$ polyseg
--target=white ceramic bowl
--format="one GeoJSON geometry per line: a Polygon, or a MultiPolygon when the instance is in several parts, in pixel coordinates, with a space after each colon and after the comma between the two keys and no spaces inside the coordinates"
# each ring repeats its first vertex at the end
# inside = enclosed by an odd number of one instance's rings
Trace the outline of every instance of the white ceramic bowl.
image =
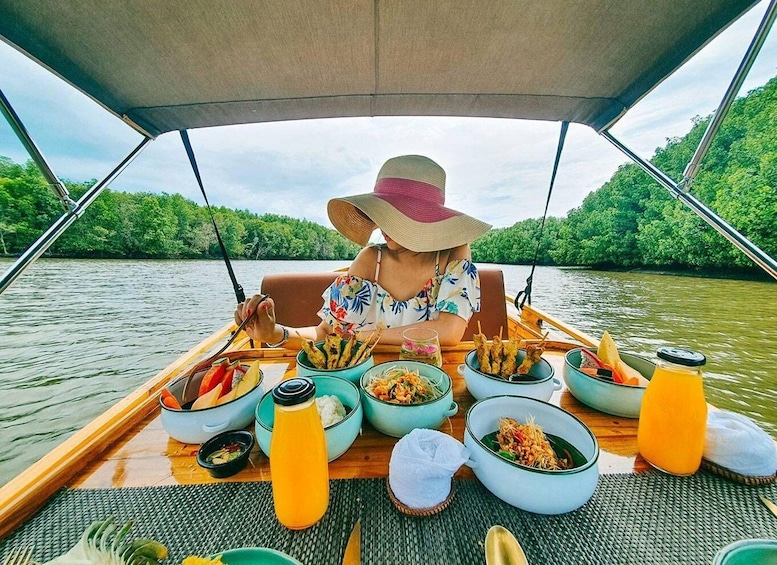
{"type": "MultiPolygon", "coordinates": [[[[638,418],[646,386],[633,386],[605,381],[586,374],[579,370],[581,359],[581,348],[569,350],[565,355],[564,372],[564,379],[572,395],[581,402],[595,409],[612,415],[630,418],[638,418]]],[[[623,362],[640,372],[647,380],[651,379],[656,366],[653,362],[637,356],[621,352],[620,356],[623,362]]]]}
{"type": "MultiPolygon", "coordinates": [[[[357,385],[362,374],[368,369],[374,366],[374,359],[372,355],[357,365],[338,369],[320,369],[313,366],[304,350],[300,350],[296,358],[296,376],[326,375],[345,379],[357,385]]],[[[315,343],[318,349],[323,351],[324,341],[315,343]]],[[[360,346],[362,342],[357,342],[356,347],[360,346]]]]}
{"type": "Polygon", "coordinates": [[[476,476],[490,492],[502,500],[521,509],[540,514],[561,514],[577,509],[587,502],[595,491],[598,481],[598,469],[599,447],[595,436],[579,419],[558,407],[532,398],[509,396],[496,396],[477,401],[468,411],[465,417],[464,445],[470,450],[471,465],[476,476]],[[578,450],[586,459],[585,464],[568,470],[541,470],[506,460],[484,444],[482,438],[498,429],[498,422],[501,417],[510,417],[524,424],[530,417],[547,433],[564,439],[578,450]]]}
{"type": "MultiPolygon", "coordinates": [[[[212,407],[196,410],[177,410],[169,408],[160,402],[161,408],[161,421],[164,429],[172,438],[183,443],[194,444],[201,444],[222,432],[243,429],[250,425],[254,419],[254,411],[264,393],[263,380],[263,375],[260,370],[259,382],[256,387],[244,395],[226,403],[212,407]]],[[[167,389],[178,398],[182,398],[187,377],[183,377],[168,385],[167,389]]],[[[189,387],[196,391],[205,369],[194,377],[189,387]]]]}
{"type": "Polygon", "coordinates": [[[381,363],[366,371],[360,380],[360,390],[365,418],[381,433],[395,437],[402,437],[416,428],[437,429],[447,418],[457,414],[458,406],[453,400],[452,380],[441,368],[421,362],[404,360],[381,363]],[[392,366],[405,367],[430,380],[442,393],[440,397],[427,402],[416,404],[398,404],[380,400],[367,391],[366,387],[374,376],[380,375],[392,366]]]}
{"type": "MultiPolygon", "coordinates": [[[[468,390],[473,397],[478,400],[491,396],[507,395],[528,397],[546,401],[550,399],[554,391],[559,391],[562,387],[561,381],[554,377],[554,369],[547,360],[542,359],[529,370],[528,377],[533,380],[521,381],[509,381],[501,377],[488,374],[481,371],[476,354],[476,350],[472,350],[466,355],[464,364],[459,365],[458,370],[459,374],[463,376],[468,390]]],[[[518,351],[518,363],[522,362],[525,356],[525,348],[518,351]]]]}

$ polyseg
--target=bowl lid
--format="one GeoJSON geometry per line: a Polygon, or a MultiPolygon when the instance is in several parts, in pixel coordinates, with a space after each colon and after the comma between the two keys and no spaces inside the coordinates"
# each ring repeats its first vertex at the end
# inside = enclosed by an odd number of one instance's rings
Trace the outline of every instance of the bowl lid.
{"type": "Polygon", "coordinates": [[[706,357],[702,354],[688,349],[672,347],[662,347],[657,350],[657,356],[661,359],[684,366],[700,366],[706,364],[706,357]]]}
{"type": "Polygon", "coordinates": [[[315,395],[316,388],[314,382],[310,379],[306,377],[295,377],[282,382],[272,389],[272,395],[275,403],[284,406],[290,406],[302,403],[310,399],[315,395]]]}

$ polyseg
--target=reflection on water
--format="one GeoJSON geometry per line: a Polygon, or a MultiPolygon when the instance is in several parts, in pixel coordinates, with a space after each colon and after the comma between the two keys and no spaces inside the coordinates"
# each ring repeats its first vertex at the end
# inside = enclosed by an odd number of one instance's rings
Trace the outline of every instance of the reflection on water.
{"type": "MultiPolygon", "coordinates": [[[[230,321],[235,301],[224,264],[217,261],[108,261],[40,260],[0,297],[0,484],[7,481],[198,342],[230,321]]],[[[774,283],[705,279],[631,273],[611,273],[573,269],[537,268],[532,303],[597,338],[608,329],[621,350],[651,356],[660,345],[681,345],[706,353],[709,362],[705,369],[707,398],[714,405],[750,415],[773,434],[777,433],[777,409],[772,399],[777,370],[777,287],[774,283]]],[[[233,262],[237,277],[249,295],[257,291],[263,274],[287,271],[321,271],[343,266],[345,262],[264,262],[233,262]]],[[[508,294],[523,290],[530,267],[503,266],[508,294]]],[[[0,269],[4,272],[12,262],[0,259],[0,269]]]]}

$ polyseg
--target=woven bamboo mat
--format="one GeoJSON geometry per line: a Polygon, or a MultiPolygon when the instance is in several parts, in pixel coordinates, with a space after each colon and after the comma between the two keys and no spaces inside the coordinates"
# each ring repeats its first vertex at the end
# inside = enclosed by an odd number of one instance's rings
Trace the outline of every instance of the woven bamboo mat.
{"type": "Polygon", "coordinates": [[[435,516],[419,518],[399,513],[390,502],[383,479],[332,480],[330,506],[322,522],[307,530],[294,533],[285,529],[274,519],[270,483],[222,483],[209,485],[97,490],[62,490],[24,526],[0,543],[0,554],[25,544],[35,544],[34,558],[41,563],[70,549],[88,523],[114,514],[119,521],[137,520],[131,535],[155,539],[167,545],[171,554],[166,563],[176,565],[189,554],[207,555],[232,548],[248,546],[269,547],[288,553],[307,565],[340,564],[351,528],[361,518],[363,564],[484,564],[483,544],[488,527],[499,523],[514,532],[532,564],[709,564],[718,549],[742,538],[777,538],[777,521],[758,500],[759,493],[777,501],[777,484],[755,487],[735,484],[703,471],[684,479],[653,472],[636,475],[604,475],[592,499],[578,511],[558,516],[543,516],[521,511],[496,499],[477,481],[458,481],[451,505],[435,516]]]}

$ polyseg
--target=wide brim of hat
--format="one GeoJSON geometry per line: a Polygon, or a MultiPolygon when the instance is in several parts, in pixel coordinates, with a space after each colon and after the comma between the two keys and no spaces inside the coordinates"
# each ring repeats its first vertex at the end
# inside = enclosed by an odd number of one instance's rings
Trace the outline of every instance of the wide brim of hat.
{"type": "MultiPolygon", "coordinates": [[[[367,245],[372,232],[378,228],[400,245],[412,251],[427,252],[458,247],[470,243],[490,230],[491,225],[452,209],[439,206],[441,220],[433,221],[418,221],[410,218],[401,212],[388,201],[373,194],[373,193],[337,198],[330,200],[327,209],[330,220],[336,229],[347,238],[362,246],[367,245]]],[[[422,206],[429,206],[426,201],[422,206]]]]}

